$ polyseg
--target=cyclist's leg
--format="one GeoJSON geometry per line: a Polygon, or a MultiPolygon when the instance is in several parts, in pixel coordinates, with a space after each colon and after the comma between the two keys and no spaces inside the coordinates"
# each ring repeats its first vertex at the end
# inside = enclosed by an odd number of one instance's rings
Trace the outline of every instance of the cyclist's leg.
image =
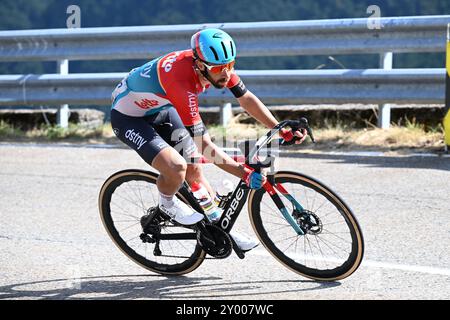
{"type": "Polygon", "coordinates": [[[192,138],[189,134],[184,125],[175,108],[170,108],[161,113],[161,117],[157,121],[162,124],[161,126],[156,128],[161,137],[177,150],[187,161],[187,168],[185,174],[185,179],[190,185],[194,182],[200,182],[205,186],[213,198],[215,194],[211,186],[203,174],[202,165],[191,163],[192,159],[200,155],[200,154],[192,138]],[[165,124],[171,124],[169,125],[163,125],[165,124]]]}
{"type": "Polygon", "coordinates": [[[186,176],[186,180],[190,185],[195,182],[199,182],[204,185],[212,197],[216,196],[211,186],[206,178],[205,179],[201,165],[197,164],[188,164],[187,167],[186,176]]]}
{"type": "Polygon", "coordinates": [[[185,179],[190,183],[194,181],[199,181],[205,184],[208,189],[212,189],[204,177],[200,165],[192,164],[187,165],[186,161],[181,154],[185,154],[188,157],[192,156],[197,149],[174,108],[162,111],[158,114],[141,118],[127,116],[122,114],[116,110],[112,110],[111,115],[111,123],[118,138],[133,149],[149,164],[161,173],[157,181],[157,185],[160,192],[167,195],[172,195],[176,193],[185,179]],[[174,148],[183,148],[178,152],[174,148]]]}
{"type": "Polygon", "coordinates": [[[185,179],[187,169],[187,165],[185,159],[175,150],[169,146],[161,150],[154,158],[151,164],[151,166],[158,170],[161,173],[157,181],[157,186],[160,192],[167,195],[172,195],[176,193],[185,179]]]}
{"type": "Polygon", "coordinates": [[[138,153],[144,161],[151,165],[154,159],[160,152],[162,150],[170,147],[159,135],[153,126],[149,123],[148,118],[136,117],[127,116],[114,109],[111,112],[111,125],[116,136],[123,142],[138,153]]]}
{"type": "MultiPolygon", "coordinates": [[[[155,127],[160,136],[172,146],[183,156],[183,159],[187,159],[189,161],[200,153],[199,152],[191,136],[184,126],[180,117],[174,108],[170,108],[161,112],[155,121],[157,124],[155,127]]],[[[185,176],[186,181],[190,184],[194,182],[201,182],[205,186],[212,197],[216,196],[207,179],[205,177],[201,165],[188,162],[185,176]]],[[[241,250],[246,251],[250,250],[258,245],[258,241],[234,230],[230,235],[231,235],[241,249],[241,250]]],[[[220,218],[220,212],[217,212],[217,218],[220,218]]]]}
{"type": "Polygon", "coordinates": [[[114,132],[119,139],[138,153],[141,158],[160,172],[157,182],[157,186],[160,193],[159,205],[162,210],[181,224],[193,224],[203,219],[202,215],[194,211],[184,204],[179,201],[174,196],[183,182],[185,178],[187,166],[186,161],[165,141],[161,137],[149,121],[156,117],[148,117],[142,118],[126,116],[115,110],[111,110],[111,122],[114,132]]]}

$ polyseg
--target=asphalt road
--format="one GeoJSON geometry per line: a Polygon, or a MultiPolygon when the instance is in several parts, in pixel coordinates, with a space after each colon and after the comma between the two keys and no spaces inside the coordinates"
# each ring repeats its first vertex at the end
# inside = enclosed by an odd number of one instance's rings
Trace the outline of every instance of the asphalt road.
{"type": "MultiPolygon", "coordinates": [[[[104,180],[116,171],[128,168],[148,169],[146,165],[133,151],[118,148],[12,145],[0,143],[0,299],[259,299],[450,299],[450,158],[411,156],[388,157],[326,154],[300,154],[295,157],[283,157],[278,163],[279,168],[299,171],[317,178],[333,188],[353,209],[363,229],[365,240],[365,254],[362,266],[349,278],[333,283],[320,283],[302,277],[290,271],[276,261],[260,246],[247,255],[246,259],[240,260],[234,254],[225,260],[206,260],[196,271],[181,277],[166,277],[151,273],[135,264],[119,251],[109,238],[102,225],[97,208],[98,193],[104,180]]],[[[236,180],[213,166],[205,165],[206,173],[214,186],[224,178],[236,180]]],[[[237,228],[242,232],[253,233],[245,210],[238,219],[237,228]]]]}

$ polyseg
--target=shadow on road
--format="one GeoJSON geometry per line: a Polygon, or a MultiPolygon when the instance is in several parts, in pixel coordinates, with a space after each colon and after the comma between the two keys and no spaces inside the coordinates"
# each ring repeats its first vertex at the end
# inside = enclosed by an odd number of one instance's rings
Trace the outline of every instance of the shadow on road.
{"type": "Polygon", "coordinates": [[[295,299],[290,293],[326,289],[342,285],[338,282],[320,282],[309,280],[288,280],[256,281],[226,282],[219,277],[167,277],[156,275],[127,275],[125,276],[115,276],[85,277],[75,281],[71,279],[59,279],[15,284],[0,287],[0,300],[7,299],[32,299],[55,300],[77,299],[90,300],[98,300],[155,299],[192,299],[221,298],[236,298],[249,299],[255,296],[259,297],[272,294],[286,294],[282,299],[295,299]],[[282,287],[287,289],[270,289],[271,285],[277,285],[277,288],[282,287]]]}
{"type": "Polygon", "coordinates": [[[311,159],[328,160],[333,163],[352,164],[359,164],[373,167],[392,168],[428,169],[450,171],[450,157],[435,157],[415,155],[416,156],[386,156],[364,155],[329,154],[323,153],[324,154],[294,153],[282,153],[282,157],[296,158],[311,159]]]}

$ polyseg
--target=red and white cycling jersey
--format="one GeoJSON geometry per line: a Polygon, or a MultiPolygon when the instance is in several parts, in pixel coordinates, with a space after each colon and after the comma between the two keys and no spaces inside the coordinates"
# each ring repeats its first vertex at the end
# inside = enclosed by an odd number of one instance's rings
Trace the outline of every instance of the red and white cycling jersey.
{"type": "MultiPolygon", "coordinates": [[[[203,88],[194,69],[194,58],[192,50],[179,51],[173,52],[166,55],[155,59],[138,68],[132,70],[128,76],[117,86],[112,95],[113,102],[112,108],[126,115],[134,117],[142,117],[157,113],[166,108],[175,107],[183,123],[187,127],[196,126],[202,122],[199,112],[198,95],[210,86],[203,88]]],[[[230,79],[226,87],[231,89],[239,87],[242,96],[245,87],[237,74],[233,71],[230,79]]]]}

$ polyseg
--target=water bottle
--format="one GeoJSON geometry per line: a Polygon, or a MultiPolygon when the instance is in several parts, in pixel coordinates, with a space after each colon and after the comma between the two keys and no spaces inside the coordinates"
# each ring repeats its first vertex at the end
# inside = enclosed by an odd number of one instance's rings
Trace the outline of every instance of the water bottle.
{"type": "Polygon", "coordinates": [[[214,202],[216,206],[223,209],[226,203],[226,202],[233,191],[234,187],[234,183],[229,180],[223,180],[221,184],[217,188],[215,197],[214,202]]]}
{"type": "Polygon", "coordinates": [[[201,206],[205,213],[208,219],[212,222],[219,220],[221,215],[221,211],[215,204],[209,193],[203,184],[195,182],[191,184],[191,189],[195,198],[199,201],[199,205],[201,206]]]}

